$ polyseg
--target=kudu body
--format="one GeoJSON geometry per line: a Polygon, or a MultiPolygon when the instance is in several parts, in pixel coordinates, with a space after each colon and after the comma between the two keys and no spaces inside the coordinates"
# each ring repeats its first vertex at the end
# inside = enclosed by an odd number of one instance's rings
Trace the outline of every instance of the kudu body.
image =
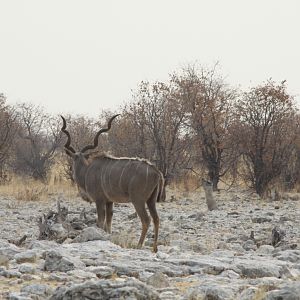
{"type": "Polygon", "coordinates": [[[159,219],[156,208],[156,203],[160,198],[164,191],[164,180],[160,171],[153,165],[146,160],[135,158],[118,158],[110,156],[106,154],[102,154],[91,157],[85,151],[95,149],[98,145],[98,138],[101,133],[109,131],[112,121],[117,115],[111,118],[108,123],[108,127],[99,131],[94,138],[94,145],[85,146],[81,151],[77,152],[70,146],[71,142],[70,134],[66,129],[66,121],[62,116],[63,126],[61,130],[67,135],[68,139],[64,147],[67,154],[73,158],[73,177],[81,192],[92,201],[96,202],[97,214],[98,216],[97,225],[111,234],[111,227],[113,211],[113,203],[132,203],[142,223],[142,232],[138,244],[139,249],[143,245],[148,229],[150,223],[150,219],[146,210],[146,204],[154,223],[154,238],[153,251],[157,253],[157,245],[159,225],[159,219]]]}

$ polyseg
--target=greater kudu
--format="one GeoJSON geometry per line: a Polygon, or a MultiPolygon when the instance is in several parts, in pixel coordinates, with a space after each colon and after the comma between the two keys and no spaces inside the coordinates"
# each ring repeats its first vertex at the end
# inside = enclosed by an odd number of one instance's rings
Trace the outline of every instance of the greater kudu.
{"type": "Polygon", "coordinates": [[[98,131],[94,139],[94,144],[85,146],[81,151],[76,152],[71,145],[71,138],[69,133],[66,129],[66,120],[62,115],[63,125],[61,130],[67,137],[67,141],[64,147],[65,151],[73,160],[73,177],[81,192],[92,201],[96,202],[97,214],[98,216],[97,225],[111,234],[111,226],[113,211],[113,202],[126,203],[131,202],[134,206],[136,211],[142,222],[142,232],[138,244],[138,248],[142,247],[150,223],[150,219],[146,210],[147,205],[154,224],[154,238],[153,251],[157,253],[157,245],[159,225],[159,219],[156,208],[156,202],[161,198],[164,193],[164,180],[162,174],[156,167],[146,160],[137,158],[118,158],[105,154],[100,154],[90,158],[86,151],[95,149],[98,145],[98,139],[101,134],[110,130],[113,119],[119,115],[116,115],[110,118],[107,128],[101,129],[98,131]]]}

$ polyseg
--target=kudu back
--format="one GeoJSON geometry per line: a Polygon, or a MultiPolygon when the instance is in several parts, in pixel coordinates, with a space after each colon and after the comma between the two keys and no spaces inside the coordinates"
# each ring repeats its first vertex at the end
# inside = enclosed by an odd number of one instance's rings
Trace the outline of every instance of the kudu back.
{"type": "Polygon", "coordinates": [[[143,159],[133,158],[118,158],[105,154],[101,154],[90,157],[86,151],[96,149],[98,145],[98,139],[101,134],[110,130],[112,122],[118,115],[114,115],[108,122],[108,127],[98,131],[94,139],[94,144],[85,146],[81,151],[76,152],[71,145],[71,138],[69,133],[66,129],[66,120],[62,115],[63,125],[61,130],[67,137],[67,141],[64,147],[65,151],[73,160],[73,177],[81,193],[91,201],[95,201],[98,215],[97,225],[109,233],[111,233],[111,227],[113,212],[113,203],[126,203],[130,202],[133,204],[142,224],[142,232],[138,244],[138,248],[142,248],[150,223],[150,219],[146,210],[146,204],[154,223],[154,238],[153,251],[157,253],[157,245],[159,226],[159,218],[156,208],[156,203],[164,194],[164,180],[161,172],[153,165],[149,162],[143,159]]]}

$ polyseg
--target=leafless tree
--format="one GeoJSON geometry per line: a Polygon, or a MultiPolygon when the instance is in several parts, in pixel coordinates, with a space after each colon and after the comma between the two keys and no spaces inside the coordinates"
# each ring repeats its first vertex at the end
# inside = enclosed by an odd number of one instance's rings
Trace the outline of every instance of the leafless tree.
{"type": "MultiPolygon", "coordinates": [[[[142,157],[151,158],[153,152],[153,144],[150,138],[146,124],[145,118],[141,115],[139,110],[139,106],[134,103],[124,107],[120,116],[115,122],[117,125],[112,128],[109,136],[108,137],[106,148],[110,150],[114,155],[128,157],[142,157]]],[[[105,115],[112,115],[112,113],[109,114],[105,113],[105,115]]]]}
{"type": "Polygon", "coordinates": [[[239,142],[243,159],[242,165],[244,169],[242,174],[246,180],[251,184],[260,196],[264,196],[270,183],[280,176],[291,156],[292,145],[297,136],[295,128],[297,123],[295,118],[296,114],[296,109],[292,98],[287,92],[285,81],[278,84],[269,79],[267,82],[252,88],[249,92],[245,92],[239,101],[236,108],[240,120],[236,136],[239,142]]]}
{"type": "Polygon", "coordinates": [[[134,92],[132,102],[124,108],[120,122],[120,129],[111,133],[112,138],[115,133],[119,136],[115,140],[121,145],[120,149],[126,148],[129,156],[135,156],[147,158],[155,164],[163,174],[167,184],[174,178],[184,171],[189,159],[189,153],[188,149],[191,145],[188,141],[188,135],[182,130],[186,115],[183,109],[182,104],[178,99],[177,95],[177,91],[171,83],[166,84],[158,82],[152,84],[148,82],[141,82],[137,91],[134,92]]]}
{"type": "Polygon", "coordinates": [[[54,155],[56,150],[59,146],[61,137],[58,119],[46,114],[42,108],[32,104],[22,103],[17,105],[19,127],[18,136],[15,145],[15,157],[13,163],[14,172],[31,176],[35,179],[45,181],[49,170],[54,163],[54,155]]]}
{"type": "Polygon", "coordinates": [[[289,155],[288,159],[283,167],[280,180],[282,181],[282,188],[286,190],[291,190],[297,187],[300,182],[300,115],[297,113],[293,122],[293,119],[289,124],[291,132],[295,132],[295,139],[291,142],[289,151],[289,155]]]}
{"type": "Polygon", "coordinates": [[[18,125],[16,121],[16,114],[14,108],[10,107],[11,106],[6,105],[6,97],[2,94],[0,94],[0,129],[1,127],[0,134],[0,182],[4,182],[8,180],[8,175],[6,171],[8,159],[10,158],[10,151],[17,131],[18,125]]]}
{"type": "Polygon", "coordinates": [[[178,94],[185,108],[188,119],[187,125],[191,130],[194,137],[193,140],[199,152],[193,155],[194,161],[198,166],[204,165],[207,170],[209,179],[213,185],[213,190],[216,190],[220,179],[230,168],[235,158],[233,154],[231,145],[228,140],[228,131],[232,123],[233,118],[232,109],[236,95],[236,91],[228,86],[223,79],[218,73],[216,67],[209,69],[202,68],[198,69],[193,66],[189,66],[180,74],[174,74],[173,81],[178,85],[178,94]]]}

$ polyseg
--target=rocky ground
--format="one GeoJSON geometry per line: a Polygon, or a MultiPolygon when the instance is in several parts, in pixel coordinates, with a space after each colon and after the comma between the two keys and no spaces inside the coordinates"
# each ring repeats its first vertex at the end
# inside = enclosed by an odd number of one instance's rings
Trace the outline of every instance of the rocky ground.
{"type": "Polygon", "coordinates": [[[84,207],[87,215],[95,217],[94,207],[78,198],[68,199],[62,195],[52,195],[48,201],[20,201],[0,197],[0,299],[206,299],[214,300],[231,299],[249,300],[254,299],[300,299],[300,198],[297,194],[287,195],[279,201],[273,202],[263,201],[246,191],[223,191],[215,195],[219,209],[207,212],[204,195],[201,191],[188,196],[173,197],[171,192],[166,203],[158,203],[158,210],[161,220],[161,224],[158,253],[152,253],[151,248],[153,235],[151,227],[143,250],[135,249],[141,228],[139,219],[135,216],[133,207],[128,204],[116,205],[114,209],[113,232],[110,236],[93,226],[96,224],[91,220],[90,225],[78,226],[77,237],[73,240],[69,238],[60,243],[47,240],[38,240],[39,230],[37,221],[39,217],[57,208],[57,199],[69,210],[68,218],[81,219],[84,207]],[[274,227],[283,237],[276,245],[272,245],[272,231],[274,227]],[[20,238],[26,234],[27,238],[21,243],[20,238]]]}

